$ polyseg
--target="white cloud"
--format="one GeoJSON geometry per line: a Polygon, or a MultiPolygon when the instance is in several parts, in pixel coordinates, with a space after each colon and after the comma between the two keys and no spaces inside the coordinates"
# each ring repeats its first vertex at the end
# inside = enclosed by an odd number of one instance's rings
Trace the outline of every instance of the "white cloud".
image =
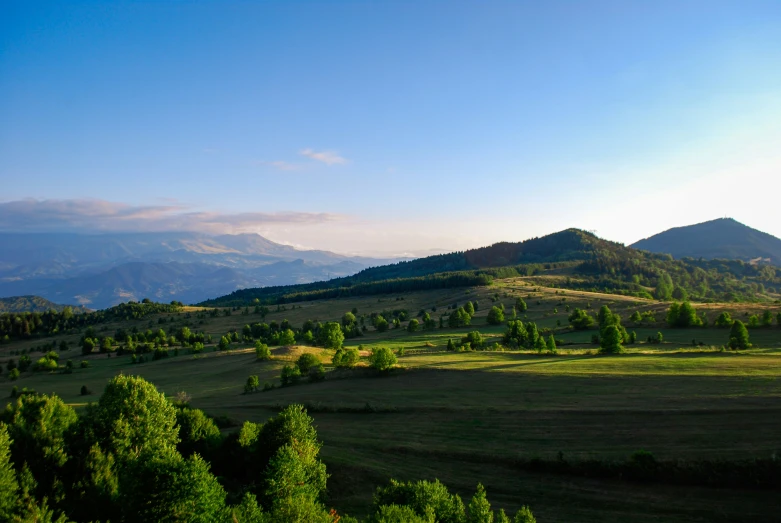
{"type": "Polygon", "coordinates": [[[137,206],[95,199],[49,200],[26,199],[0,203],[0,230],[15,232],[44,232],[155,231],[197,231],[209,233],[228,233],[255,232],[259,227],[286,225],[311,225],[341,220],[341,215],[327,213],[289,212],[255,212],[225,213],[194,210],[185,205],[155,205],[137,206]]]}
{"type": "Polygon", "coordinates": [[[315,151],[308,148],[300,151],[301,155],[326,164],[331,165],[345,164],[349,161],[334,151],[315,151]]]}

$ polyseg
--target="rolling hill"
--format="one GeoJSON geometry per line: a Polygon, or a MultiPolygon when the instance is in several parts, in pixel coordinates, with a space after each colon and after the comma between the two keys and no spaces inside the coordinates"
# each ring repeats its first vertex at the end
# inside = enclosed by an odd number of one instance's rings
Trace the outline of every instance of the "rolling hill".
{"type": "Polygon", "coordinates": [[[731,218],[724,218],[698,224],[674,228],[636,242],[632,247],[652,252],[670,254],[677,258],[733,259],[747,261],[761,259],[775,265],[781,265],[781,239],[742,224],[731,218]]]}
{"type": "MultiPolygon", "coordinates": [[[[65,305],[54,303],[38,296],[29,295],[27,296],[17,296],[4,298],[0,298],[0,313],[45,312],[49,310],[54,310],[59,312],[70,305],[65,305]]],[[[89,309],[77,306],[70,306],[76,312],[87,312],[89,309]]]]}
{"type": "Polygon", "coordinates": [[[781,286],[781,271],[770,266],[760,267],[742,263],[718,263],[705,260],[674,260],[667,254],[658,254],[640,250],[602,239],[588,232],[576,229],[568,229],[553,234],[516,243],[504,242],[481,248],[429,257],[365,269],[351,276],[307,284],[242,289],[225,296],[203,302],[204,306],[235,306],[256,303],[280,303],[332,297],[379,294],[425,289],[483,285],[495,278],[550,273],[563,278],[560,284],[569,288],[629,295],[650,298],[655,296],[670,300],[672,291],[678,287],[694,298],[704,301],[745,301],[777,299],[775,293],[781,286]],[[657,289],[661,280],[665,289],[657,289]]]}

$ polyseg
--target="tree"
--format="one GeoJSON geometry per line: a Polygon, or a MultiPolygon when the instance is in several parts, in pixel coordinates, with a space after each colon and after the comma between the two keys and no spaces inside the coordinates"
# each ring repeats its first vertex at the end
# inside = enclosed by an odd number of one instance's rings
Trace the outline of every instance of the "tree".
{"type": "Polygon", "coordinates": [[[476,492],[472,498],[468,507],[468,512],[467,523],[493,523],[494,518],[490,503],[487,501],[485,490],[482,484],[478,484],[476,492]]]}
{"type": "Polygon", "coordinates": [[[448,318],[448,327],[455,328],[465,326],[469,326],[471,323],[471,316],[461,307],[451,313],[448,318]]]}
{"type": "Polygon", "coordinates": [[[121,463],[134,460],[146,451],[149,455],[175,448],[178,441],[178,428],[176,424],[176,411],[172,404],[150,383],[139,377],[134,376],[118,375],[111,379],[105,389],[98,403],[93,426],[95,434],[102,448],[113,453],[116,459],[121,463]]]}
{"type": "Polygon", "coordinates": [[[360,360],[360,355],[357,349],[351,348],[346,350],[340,349],[335,352],[333,359],[333,363],[335,367],[346,368],[353,368],[360,360]]]}
{"type": "Polygon", "coordinates": [[[379,315],[375,318],[374,323],[375,329],[379,332],[385,332],[389,329],[389,325],[387,321],[383,316],[379,315]]]}
{"type": "Polygon", "coordinates": [[[468,302],[464,305],[464,309],[470,316],[470,317],[474,316],[475,312],[474,304],[470,301],[466,301],[468,302]]]}
{"type": "Polygon", "coordinates": [[[12,442],[5,425],[0,422],[0,521],[11,521],[13,513],[17,503],[17,495],[18,485],[13,467],[10,460],[11,456],[10,449],[12,442]]]}
{"type": "Polygon", "coordinates": [[[85,355],[91,354],[93,351],[95,346],[95,342],[90,338],[85,338],[82,342],[82,354],[85,355]]]}
{"type": "Polygon", "coordinates": [[[340,324],[336,322],[328,322],[321,326],[318,336],[320,342],[326,349],[337,349],[341,348],[345,338],[340,324]]]}
{"type": "Polygon", "coordinates": [[[452,523],[463,523],[466,518],[465,508],[461,499],[457,494],[451,494],[445,486],[437,480],[433,481],[401,482],[391,479],[389,485],[378,488],[374,496],[373,511],[377,511],[380,507],[395,504],[413,509],[415,514],[427,516],[424,520],[428,523],[432,521],[452,523]]]}
{"type": "Polygon", "coordinates": [[[501,325],[504,321],[504,312],[498,307],[494,306],[489,310],[487,318],[487,322],[492,325],[501,325]]]}
{"type": "Polygon", "coordinates": [[[280,331],[278,341],[280,345],[284,345],[286,346],[295,344],[295,333],[290,328],[280,331]]]}
{"type": "Polygon", "coordinates": [[[619,329],[616,325],[608,325],[605,329],[600,338],[600,344],[601,348],[600,352],[608,354],[615,354],[623,352],[624,348],[622,345],[623,337],[619,329]]]}
{"type": "Polygon", "coordinates": [[[418,320],[413,318],[409,322],[407,328],[408,332],[415,332],[418,330],[419,326],[419,322],[418,320]]]}
{"type": "Polygon", "coordinates": [[[658,278],[657,284],[654,295],[655,299],[666,301],[672,298],[673,287],[673,283],[671,278],[669,274],[665,272],[661,272],[658,278]]]}
{"type": "Polygon", "coordinates": [[[556,342],[553,334],[551,334],[548,339],[547,344],[547,349],[549,353],[555,354],[558,352],[557,349],[556,342]]]}
{"type": "Polygon", "coordinates": [[[244,394],[255,392],[259,387],[259,379],[257,375],[252,375],[247,378],[247,381],[244,387],[244,394]]]}
{"type": "Polygon", "coordinates": [[[217,448],[221,441],[221,435],[219,429],[212,419],[205,415],[204,411],[187,407],[177,408],[177,423],[179,427],[179,436],[181,440],[177,448],[185,456],[189,456],[196,452],[203,456],[208,455],[212,450],[217,448]]]}
{"type": "Polygon", "coordinates": [[[520,510],[516,514],[513,523],[536,523],[536,519],[530,510],[527,506],[522,506],[520,510]]]}
{"type": "Polygon", "coordinates": [[[525,301],[520,297],[519,296],[516,300],[515,304],[515,308],[518,312],[519,313],[523,313],[527,311],[528,307],[525,301]]]}
{"type": "Polygon", "coordinates": [[[218,346],[219,350],[222,351],[229,349],[230,345],[231,342],[229,338],[225,336],[222,336],[219,341],[218,346]]]}
{"type": "Polygon", "coordinates": [[[376,512],[369,520],[370,523],[429,523],[433,521],[430,517],[420,516],[411,506],[391,504],[378,507],[376,512]]]}
{"type": "Polygon", "coordinates": [[[479,332],[480,331],[475,330],[468,333],[461,341],[462,345],[468,345],[471,349],[476,350],[482,347],[484,343],[483,338],[479,332]]]}
{"type": "Polygon", "coordinates": [[[356,322],[356,317],[354,313],[352,312],[347,312],[343,315],[342,320],[342,324],[344,327],[348,327],[354,325],[356,322]]]}
{"type": "Polygon", "coordinates": [[[373,349],[369,361],[371,367],[382,372],[389,370],[397,364],[397,359],[394,353],[388,348],[383,347],[378,349],[373,349]]]}
{"type": "Polygon", "coordinates": [[[307,374],[311,368],[321,364],[321,361],[314,354],[310,353],[304,353],[296,360],[296,364],[300,370],[302,375],[307,374]]]}
{"type": "Polygon", "coordinates": [[[503,338],[504,343],[508,346],[514,344],[520,349],[525,344],[528,333],[526,328],[521,320],[512,320],[508,322],[506,331],[503,338]]]}
{"type": "Polygon", "coordinates": [[[717,318],[715,322],[715,326],[722,328],[730,327],[733,323],[731,316],[728,312],[724,311],[717,318]]]}
{"type": "Polygon", "coordinates": [[[301,372],[298,366],[294,365],[293,366],[285,365],[281,372],[281,378],[282,386],[294,385],[300,381],[301,377],[301,372]]]}
{"type": "Polygon", "coordinates": [[[729,347],[734,350],[745,350],[751,347],[748,330],[744,324],[739,320],[735,320],[732,326],[729,337],[729,347]]]}
{"type": "Polygon", "coordinates": [[[642,319],[642,317],[639,311],[635,311],[630,317],[629,319],[634,323],[641,323],[642,319]]]}
{"type": "Polygon", "coordinates": [[[770,327],[772,325],[773,317],[772,312],[769,310],[765,310],[765,311],[762,316],[761,321],[762,326],[766,327],[770,327]]]}
{"type": "Polygon", "coordinates": [[[681,304],[676,303],[671,304],[666,317],[667,322],[670,327],[688,328],[691,327],[702,326],[703,322],[701,318],[697,315],[696,311],[688,301],[681,304]]]}
{"type": "Polygon", "coordinates": [[[268,346],[264,343],[259,340],[255,342],[256,359],[262,361],[271,359],[271,352],[268,346]]]}
{"type": "Polygon", "coordinates": [[[578,308],[575,308],[568,318],[568,320],[572,327],[576,330],[585,330],[591,327],[594,323],[594,318],[590,316],[587,312],[578,308]]]}
{"type": "Polygon", "coordinates": [[[672,298],[678,300],[683,301],[687,301],[688,299],[688,295],[687,291],[683,288],[679,286],[675,286],[672,293],[672,298]]]}
{"type": "Polygon", "coordinates": [[[147,459],[140,459],[133,462],[120,477],[120,503],[125,521],[183,521],[201,523],[225,520],[226,507],[225,502],[226,493],[215,476],[211,474],[209,464],[196,454],[187,459],[171,449],[147,459]]]}
{"type": "Polygon", "coordinates": [[[776,319],[777,324],[781,329],[781,312],[778,312],[776,319]]]}

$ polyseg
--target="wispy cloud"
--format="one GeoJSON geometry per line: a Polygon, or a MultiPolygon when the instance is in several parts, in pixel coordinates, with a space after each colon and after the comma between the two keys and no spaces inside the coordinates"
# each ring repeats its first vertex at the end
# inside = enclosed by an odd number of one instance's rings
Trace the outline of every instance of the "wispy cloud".
{"type": "Polygon", "coordinates": [[[286,171],[293,171],[298,170],[302,167],[300,165],[284,161],[278,160],[279,161],[259,162],[262,164],[271,166],[279,170],[286,171]]]}
{"type": "Polygon", "coordinates": [[[27,199],[0,203],[0,230],[11,232],[87,232],[184,231],[196,231],[219,234],[224,233],[252,232],[264,227],[279,225],[314,225],[339,220],[342,216],[328,213],[286,212],[259,212],[225,213],[194,210],[185,205],[157,205],[137,206],[94,199],[48,200],[27,199]]]}
{"type": "Polygon", "coordinates": [[[326,164],[331,165],[345,164],[349,161],[334,151],[317,151],[307,148],[300,151],[301,155],[326,164]]]}

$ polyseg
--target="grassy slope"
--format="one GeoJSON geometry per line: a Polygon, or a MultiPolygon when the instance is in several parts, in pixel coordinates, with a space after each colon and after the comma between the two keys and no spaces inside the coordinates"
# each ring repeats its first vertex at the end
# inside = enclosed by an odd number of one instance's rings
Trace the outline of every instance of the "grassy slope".
{"type": "MultiPolygon", "coordinates": [[[[781,364],[781,329],[751,331],[754,341],[763,347],[747,354],[677,351],[694,337],[707,343],[724,344],[727,332],[718,329],[662,330],[671,343],[660,346],[641,345],[620,357],[588,356],[590,332],[559,335],[579,344],[555,357],[518,353],[441,353],[448,337],[462,336],[466,329],[409,334],[400,329],[348,341],[352,345],[405,347],[409,352],[399,360],[407,370],[386,378],[364,377],[328,381],[249,395],[240,394],[247,375],[259,374],[261,382],[275,380],[285,357],[292,360],[298,353],[276,348],[277,361],[256,363],[251,350],[195,357],[184,355],[141,365],[131,365],[128,357],[90,356],[91,368],[75,370],[72,375],[28,374],[14,384],[61,395],[66,402],[80,406],[86,399],[78,395],[82,383],[99,393],[109,377],[119,372],[141,374],[170,395],[182,390],[192,394],[192,404],[210,413],[259,421],[273,414],[277,406],[299,401],[315,405],[312,413],[324,444],[322,455],[330,467],[332,503],[351,512],[367,504],[375,486],[391,477],[410,479],[437,477],[468,497],[478,480],[486,484],[491,499],[505,508],[529,502],[540,521],[774,521],[781,506],[777,493],[637,484],[531,473],[513,468],[508,459],[535,456],[553,459],[562,451],[566,457],[623,458],[642,447],[665,459],[766,457],[781,449],[781,364]]],[[[354,306],[361,312],[405,307],[413,312],[436,305],[441,313],[451,302],[477,298],[482,306],[475,322],[480,331],[498,336],[503,328],[484,326],[491,294],[498,292],[508,308],[516,295],[530,296],[528,318],[553,327],[557,319],[567,323],[562,305],[554,316],[553,309],[564,296],[572,307],[591,303],[593,310],[608,302],[626,318],[632,310],[664,309],[663,304],[614,296],[533,289],[518,279],[466,293],[463,289],[405,294],[403,300],[373,297],[305,303],[302,308],[271,314],[265,321],[287,319],[299,326],[306,318],[335,319],[354,306]]],[[[209,320],[203,328],[216,335],[260,318],[236,314],[209,320]]],[[[12,384],[0,377],[0,396],[7,396],[12,384]]],[[[41,343],[36,341],[5,346],[4,351],[41,343]]],[[[636,329],[641,337],[660,328],[636,329]]],[[[73,349],[62,358],[82,359],[73,349]]],[[[307,348],[327,358],[327,351],[307,348]]],[[[137,322],[144,329],[149,320],[137,322]]]]}

